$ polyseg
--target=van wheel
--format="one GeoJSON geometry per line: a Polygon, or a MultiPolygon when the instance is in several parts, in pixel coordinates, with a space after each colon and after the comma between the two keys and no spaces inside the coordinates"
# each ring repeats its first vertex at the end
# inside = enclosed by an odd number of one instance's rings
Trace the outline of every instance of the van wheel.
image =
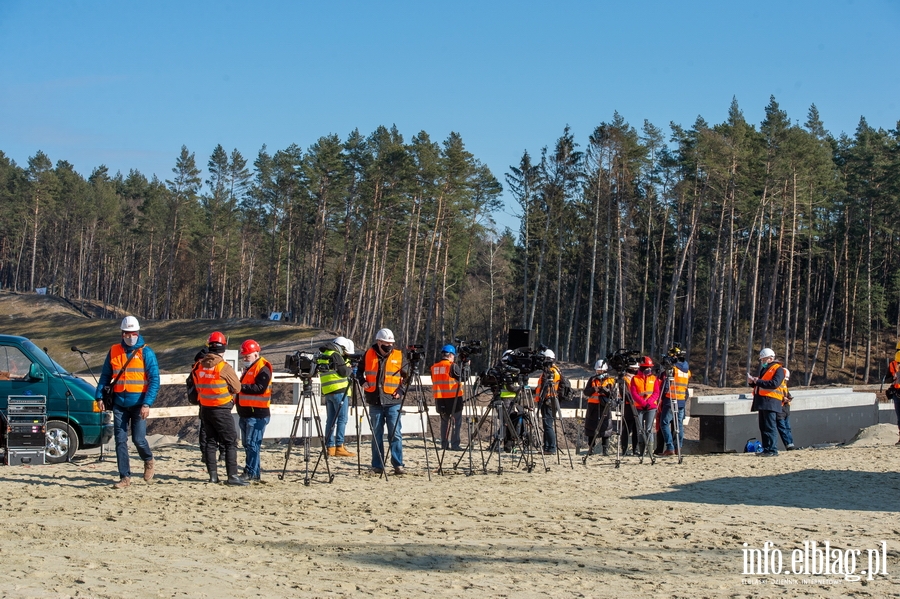
{"type": "Polygon", "coordinates": [[[46,435],[46,440],[45,459],[47,463],[61,463],[74,456],[79,447],[79,442],[78,437],[73,428],[65,422],[61,421],[52,420],[47,422],[46,435]]]}

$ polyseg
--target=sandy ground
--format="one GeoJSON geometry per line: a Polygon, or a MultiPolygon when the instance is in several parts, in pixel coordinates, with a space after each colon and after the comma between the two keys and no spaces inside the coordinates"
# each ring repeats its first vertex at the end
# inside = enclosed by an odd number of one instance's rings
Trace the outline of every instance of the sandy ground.
{"type": "Polygon", "coordinates": [[[208,484],[195,446],[179,444],[157,447],[157,480],[118,491],[109,486],[116,478],[114,461],[99,462],[91,455],[68,465],[0,468],[3,493],[0,506],[6,524],[0,532],[0,594],[4,597],[504,597],[883,597],[900,595],[899,450],[895,426],[881,425],[865,431],[849,446],[795,451],[766,459],[748,455],[687,456],[681,465],[671,458],[650,465],[628,456],[617,470],[610,458],[591,457],[585,465],[574,455],[575,468],[551,462],[549,472],[520,470],[510,458],[502,475],[480,473],[427,476],[421,439],[406,439],[404,454],[410,474],[384,479],[365,472],[370,450],[364,449],[363,475],[358,475],[356,460],[332,460],[333,483],[329,484],[322,464],[310,486],[303,485],[303,454],[293,454],[284,481],[277,478],[284,461],[284,446],[267,446],[264,455],[264,484],[240,488],[208,484]],[[840,575],[744,575],[744,546],[762,549],[768,540],[784,554],[784,566],[791,568],[791,552],[809,541],[861,552],[856,571],[867,568],[867,551],[886,541],[887,564],[871,581],[848,582],[840,575]]]}

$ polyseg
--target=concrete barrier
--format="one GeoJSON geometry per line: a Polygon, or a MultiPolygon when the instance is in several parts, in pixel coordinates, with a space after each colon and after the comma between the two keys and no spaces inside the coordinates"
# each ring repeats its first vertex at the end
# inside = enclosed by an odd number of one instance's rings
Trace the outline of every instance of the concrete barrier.
{"type": "MultiPolygon", "coordinates": [[[[845,443],[853,439],[860,429],[882,422],[884,417],[875,392],[855,392],[850,388],[836,388],[822,389],[792,389],[791,415],[790,419],[795,446],[799,447],[835,443],[845,443]]],[[[700,420],[700,451],[704,453],[729,452],[743,452],[747,441],[752,438],[760,439],[757,413],[751,411],[752,393],[744,394],[696,397],[690,398],[690,415],[700,420]]],[[[779,448],[783,447],[779,439],[779,448]]]]}

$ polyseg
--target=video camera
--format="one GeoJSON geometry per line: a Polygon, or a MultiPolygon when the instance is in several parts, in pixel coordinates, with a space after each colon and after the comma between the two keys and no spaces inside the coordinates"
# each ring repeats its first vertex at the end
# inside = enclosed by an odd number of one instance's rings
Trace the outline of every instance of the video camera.
{"type": "Polygon", "coordinates": [[[620,373],[625,371],[631,366],[635,365],[638,361],[640,354],[640,350],[618,349],[615,352],[608,354],[606,360],[610,368],[620,373]]]}
{"type": "Polygon", "coordinates": [[[466,361],[470,356],[482,354],[483,349],[483,345],[481,340],[471,340],[467,341],[463,339],[457,338],[455,340],[458,345],[458,354],[461,361],[466,361]]]}
{"type": "Polygon", "coordinates": [[[540,345],[537,350],[526,347],[516,349],[504,359],[506,363],[518,369],[520,373],[526,375],[543,369],[553,363],[553,360],[544,356],[542,352],[547,349],[546,346],[540,345]]]}
{"type": "Polygon", "coordinates": [[[667,366],[674,366],[677,362],[685,360],[687,356],[686,352],[681,348],[680,344],[676,342],[668,351],[666,355],[662,357],[662,362],[667,366]]]}
{"type": "Polygon", "coordinates": [[[415,364],[423,360],[425,355],[424,348],[423,344],[412,344],[406,346],[406,357],[408,361],[415,364]]]}
{"type": "Polygon", "coordinates": [[[492,389],[492,391],[499,392],[500,387],[507,386],[511,387],[517,383],[517,378],[521,370],[509,364],[502,363],[478,374],[479,378],[482,385],[492,389]]]}
{"type": "Polygon", "coordinates": [[[317,360],[321,357],[325,357],[320,353],[314,353],[307,351],[295,351],[294,353],[285,355],[285,369],[295,376],[304,379],[310,379],[314,377],[318,369],[318,365],[317,360]]]}

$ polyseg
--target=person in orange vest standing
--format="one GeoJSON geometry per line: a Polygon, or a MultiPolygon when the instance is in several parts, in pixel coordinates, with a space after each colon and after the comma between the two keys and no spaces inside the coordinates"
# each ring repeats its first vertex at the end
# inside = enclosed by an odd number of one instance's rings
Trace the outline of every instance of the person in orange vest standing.
{"type": "Polygon", "coordinates": [[[199,403],[202,407],[201,412],[202,425],[206,428],[206,444],[200,450],[204,452],[210,483],[219,483],[216,454],[219,446],[225,446],[227,477],[226,484],[236,486],[245,486],[250,484],[239,476],[237,461],[237,433],[231,413],[234,395],[241,390],[241,383],[236,372],[222,357],[227,346],[227,340],[221,332],[216,331],[210,335],[207,345],[209,352],[193,365],[192,375],[199,403]]]}
{"type": "Polygon", "coordinates": [[[644,356],[639,365],[639,370],[632,378],[629,384],[630,395],[636,412],[635,425],[637,431],[644,431],[639,435],[638,454],[643,454],[645,450],[645,444],[654,433],[652,429],[655,419],[661,394],[661,381],[653,372],[654,364],[650,356],[644,356]]]}
{"type": "Polygon", "coordinates": [[[677,401],[678,435],[677,442],[679,448],[683,448],[685,409],[688,386],[691,374],[687,360],[687,353],[676,346],[675,351],[670,350],[670,356],[674,357],[675,361],[665,362],[671,365],[671,377],[667,376],[665,383],[665,395],[660,407],[660,427],[665,447],[662,456],[673,456],[677,454],[674,437],[671,428],[672,424],[676,417],[672,409],[672,403],[677,401]]]}
{"type": "Polygon", "coordinates": [[[456,452],[462,450],[460,434],[463,406],[463,391],[459,381],[462,376],[462,370],[460,365],[456,363],[456,349],[452,344],[444,345],[441,351],[441,360],[431,366],[432,391],[437,411],[441,419],[440,433],[442,450],[451,449],[456,452]]]}
{"type": "Polygon", "coordinates": [[[595,375],[588,380],[582,393],[587,400],[587,405],[584,423],[584,429],[588,444],[588,450],[591,451],[598,437],[600,437],[602,446],[602,455],[608,456],[608,442],[612,432],[612,422],[609,413],[603,414],[612,396],[616,380],[608,374],[608,363],[600,358],[594,365],[595,375]]]}
{"type": "Polygon", "coordinates": [[[270,421],[271,414],[270,410],[273,367],[267,360],[260,355],[261,349],[258,343],[251,338],[242,343],[239,354],[243,368],[240,391],[237,397],[237,410],[242,443],[245,450],[245,471],[240,475],[243,480],[261,482],[261,463],[260,452],[265,429],[270,421]]]}
{"type": "MultiPolygon", "coordinates": [[[[897,351],[895,354],[894,359],[889,362],[889,375],[891,379],[891,384],[886,393],[886,397],[892,400],[894,407],[898,423],[898,429],[900,429],[900,341],[896,346],[897,351]]],[[[899,439],[895,445],[900,445],[899,439]]]]}
{"type": "Polygon", "coordinates": [[[358,374],[369,409],[373,436],[371,466],[374,474],[384,474],[384,430],[388,429],[391,460],[395,475],[405,474],[402,451],[401,420],[401,410],[404,391],[403,382],[409,374],[402,351],[394,348],[395,338],[391,329],[383,328],[376,333],[375,342],[365,353],[362,362],[362,367],[358,374]]]}
{"type": "Polygon", "coordinates": [[[128,450],[128,429],[130,424],[132,441],[144,463],[143,480],[150,482],[155,475],[155,462],[150,446],[146,439],[147,418],[158,393],[160,382],[158,363],[154,351],[144,343],[137,317],[127,316],[121,321],[121,341],[112,346],[106,357],[94,396],[99,400],[103,395],[104,388],[110,386],[115,398],[112,409],[114,416],[114,433],[119,481],[112,486],[121,490],[131,485],[130,460],[128,450]]]}
{"type": "Polygon", "coordinates": [[[778,456],[777,442],[778,438],[777,427],[777,417],[782,411],[782,404],[784,397],[782,386],[785,376],[785,370],[782,365],[775,360],[775,352],[770,348],[763,348],[759,355],[760,367],[758,377],[747,373],[748,384],[754,387],[751,411],[758,413],[758,422],[763,448],[763,452],[756,455],[763,457],[778,456]]]}

